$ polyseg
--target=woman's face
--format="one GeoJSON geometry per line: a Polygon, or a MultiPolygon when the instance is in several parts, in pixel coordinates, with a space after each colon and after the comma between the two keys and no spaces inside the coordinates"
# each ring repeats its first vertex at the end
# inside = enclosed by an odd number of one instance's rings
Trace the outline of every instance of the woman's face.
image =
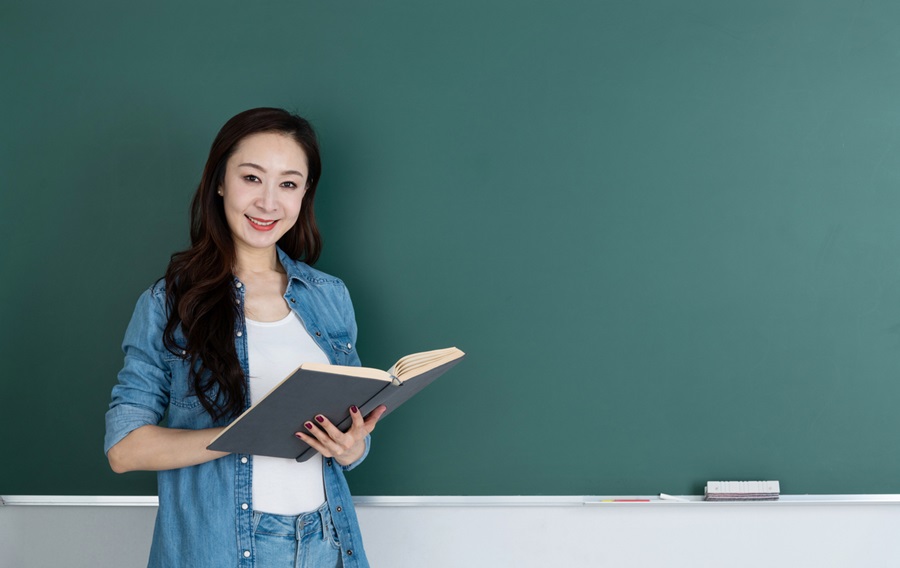
{"type": "Polygon", "coordinates": [[[218,191],[223,198],[225,215],[234,240],[237,251],[247,251],[274,247],[278,240],[297,222],[308,181],[308,171],[307,158],[301,146],[290,136],[279,133],[259,133],[243,138],[227,162],[224,177],[218,191]]]}

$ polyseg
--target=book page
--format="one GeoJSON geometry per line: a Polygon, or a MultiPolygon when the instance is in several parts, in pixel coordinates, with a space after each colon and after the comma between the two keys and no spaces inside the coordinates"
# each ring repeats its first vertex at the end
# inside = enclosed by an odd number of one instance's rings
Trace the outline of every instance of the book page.
{"type": "Polygon", "coordinates": [[[449,348],[424,352],[408,355],[400,359],[388,372],[389,373],[396,376],[401,382],[418,375],[443,364],[463,356],[463,352],[454,347],[449,348]]]}
{"type": "Polygon", "coordinates": [[[348,366],[332,365],[324,363],[305,363],[299,368],[327,373],[344,375],[383,381],[391,383],[392,379],[389,373],[378,369],[364,367],[348,366]]]}

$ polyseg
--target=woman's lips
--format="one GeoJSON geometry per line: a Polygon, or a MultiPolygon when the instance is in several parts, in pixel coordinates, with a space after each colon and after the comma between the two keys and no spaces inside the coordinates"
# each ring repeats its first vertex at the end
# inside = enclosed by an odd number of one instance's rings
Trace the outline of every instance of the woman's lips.
{"type": "Polygon", "coordinates": [[[251,227],[258,231],[262,231],[263,232],[272,230],[275,226],[278,220],[268,220],[255,218],[245,215],[248,220],[251,227]]]}

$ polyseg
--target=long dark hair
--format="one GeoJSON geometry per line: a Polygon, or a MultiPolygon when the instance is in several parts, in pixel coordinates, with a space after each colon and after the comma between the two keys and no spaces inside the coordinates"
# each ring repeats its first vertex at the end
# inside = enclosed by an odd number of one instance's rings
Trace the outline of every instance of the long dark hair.
{"type": "Polygon", "coordinates": [[[233,277],[235,247],[225,215],[223,202],[216,192],[223,181],[227,162],[240,142],[249,135],[266,132],[281,133],[292,137],[303,149],[308,161],[308,186],[302,202],[300,215],[294,226],[278,240],[278,246],[290,257],[312,264],[318,259],[322,245],[314,215],[313,205],[316,189],[321,173],[320,153],[315,132],[307,120],[278,108],[256,108],[239,113],[226,122],[214,140],[198,187],[191,204],[191,246],[186,250],[173,254],[165,274],[168,318],[164,333],[164,344],[169,351],[189,361],[191,385],[204,409],[217,421],[225,417],[237,417],[244,409],[248,398],[245,379],[235,347],[235,326],[241,315],[240,307],[236,304],[233,277]],[[175,333],[180,325],[185,339],[185,345],[177,343],[175,333]]]}

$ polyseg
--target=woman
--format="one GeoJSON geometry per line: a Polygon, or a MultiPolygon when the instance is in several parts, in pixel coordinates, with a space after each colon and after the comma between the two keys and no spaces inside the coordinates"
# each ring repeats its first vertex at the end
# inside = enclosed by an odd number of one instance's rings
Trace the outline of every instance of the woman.
{"type": "Polygon", "coordinates": [[[309,267],[318,259],[321,245],[312,206],[322,167],[316,137],[308,122],[281,109],[261,108],[239,113],[224,125],[213,143],[191,210],[191,248],[173,255],[165,276],[140,297],[123,343],[126,358],[106,416],[106,451],[113,471],[158,470],[159,506],[150,557],[150,566],[224,567],[229,566],[367,566],[355,512],[343,472],[358,465],[368,452],[371,431],[385,409],[381,406],[365,418],[351,406],[352,428],[343,434],[323,416],[303,417],[307,431],[295,434],[320,452],[308,462],[215,452],[205,449],[222,428],[304,361],[360,365],[355,347],[357,328],[349,295],[342,281],[309,267]]]}

